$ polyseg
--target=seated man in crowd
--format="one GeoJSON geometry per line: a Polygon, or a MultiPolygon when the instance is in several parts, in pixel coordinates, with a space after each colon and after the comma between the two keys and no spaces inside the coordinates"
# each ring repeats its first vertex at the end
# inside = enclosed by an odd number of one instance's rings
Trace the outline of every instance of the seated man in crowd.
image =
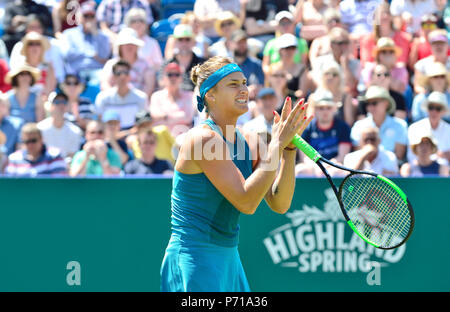
{"type": "Polygon", "coordinates": [[[83,147],[83,149],[79,151],[74,155],[70,168],[70,176],[79,176],[94,175],[98,176],[105,175],[118,175],[121,170],[121,161],[119,155],[112,149],[107,146],[104,137],[104,125],[98,121],[91,121],[87,124],[86,131],[86,142],[83,147]]]}
{"type": "Polygon", "coordinates": [[[397,175],[399,171],[398,168],[397,159],[394,153],[384,149],[381,144],[378,127],[367,127],[362,130],[359,143],[361,148],[358,150],[345,155],[343,165],[346,167],[356,170],[370,171],[387,176],[392,175],[397,175]]]}
{"type": "Polygon", "coordinates": [[[43,141],[42,134],[41,132],[35,123],[26,123],[21,130],[21,140],[24,146],[25,147],[9,155],[8,160],[8,164],[5,170],[5,174],[13,176],[26,176],[49,175],[64,175],[67,171],[65,162],[58,149],[49,147],[48,149],[43,141]]]}
{"type": "Polygon", "coordinates": [[[157,145],[158,136],[149,129],[145,129],[138,133],[138,140],[141,153],[142,154],[140,159],[135,159],[130,161],[124,166],[124,170],[125,174],[137,174],[141,175],[152,174],[172,174],[173,170],[172,165],[168,161],[157,158],[155,154],[155,150],[157,145]]]}

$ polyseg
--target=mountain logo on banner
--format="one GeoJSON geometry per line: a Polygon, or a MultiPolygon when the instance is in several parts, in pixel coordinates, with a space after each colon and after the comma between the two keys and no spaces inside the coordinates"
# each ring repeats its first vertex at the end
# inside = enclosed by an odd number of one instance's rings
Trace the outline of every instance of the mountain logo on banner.
{"type": "Polygon", "coordinates": [[[315,272],[368,272],[370,268],[369,262],[376,261],[383,266],[399,262],[405,254],[406,244],[396,249],[388,250],[378,249],[364,242],[357,234],[352,231],[345,221],[332,189],[328,188],[324,192],[326,200],[323,205],[323,209],[305,204],[299,209],[294,209],[286,214],[289,222],[276,228],[270,232],[263,242],[273,264],[288,268],[293,268],[302,273],[315,272]]]}

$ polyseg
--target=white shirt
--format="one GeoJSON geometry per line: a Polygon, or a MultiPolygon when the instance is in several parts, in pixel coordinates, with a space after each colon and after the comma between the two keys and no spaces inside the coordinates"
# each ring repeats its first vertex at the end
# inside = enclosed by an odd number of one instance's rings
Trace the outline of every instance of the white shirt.
{"type": "Polygon", "coordinates": [[[69,121],[65,121],[63,126],[60,128],[56,128],[53,124],[53,119],[54,118],[50,117],[43,120],[36,125],[41,130],[43,137],[44,144],[48,147],[53,147],[59,149],[63,157],[68,155],[73,154],[78,151],[81,145],[82,141],[82,130],[78,127],[69,121]]]}
{"type": "MultiPolygon", "coordinates": [[[[375,159],[371,163],[367,160],[364,161],[362,170],[374,172],[378,174],[383,174],[383,171],[388,171],[398,173],[399,171],[397,159],[394,153],[386,150],[380,145],[378,149],[378,153],[375,159]]],[[[343,165],[346,167],[352,167],[362,156],[362,150],[358,150],[347,154],[344,158],[343,165]]]]}
{"type": "MultiPolygon", "coordinates": [[[[430,123],[429,118],[424,118],[410,125],[408,129],[408,135],[410,142],[412,138],[413,138],[424,133],[431,133],[436,140],[438,146],[438,150],[443,152],[450,151],[450,124],[442,120],[441,119],[436,129],[432,128],[430,123]]],[[[409,145],[407,157],[409,161],[411,161],[416,158],[409,145]]]]}

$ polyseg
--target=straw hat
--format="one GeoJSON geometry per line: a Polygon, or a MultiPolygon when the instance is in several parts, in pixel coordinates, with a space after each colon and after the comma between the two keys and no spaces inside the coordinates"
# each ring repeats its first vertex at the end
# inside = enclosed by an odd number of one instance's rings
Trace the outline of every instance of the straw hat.
{"type": "Polygon", "coordinates": [[[363,96],[364,100],[368,101],[374,99],[385,99],[389,101],[389,106],[387,110],[387,114],[389,114],[389,115],[394,113],[396,109],[396,105],[395,101],[390,95],[388,90],[382,87],[378,86],[370,86],[367,90],[364,97],[363,96]]]}
{"type": "Polygon", "coordinates": [[[27,64],[23,64],[18,66],[14,66],[7,74],[5,78],[5,82],[10,85],[12,81],[14,77],[15,77],[20,73],[25,72],[29,72],[33,77],[35,81],[36,82],[40,80],[41,76],[40,70],[27,64]]]}
{"type": "Polygon", "coordinates": [[[374,58],[377,58],[378,54],[382,51],[390,50],[394,51],[396,56],[398,57],[402,54],[402,50],[398,47],[397,47],[392,39],[388,37],[382,37],[378,39],[376,47],[374,48],[373,53],[374,58]]]}
{"type": "Polygon", "coordinates": [[[416,149],[417,145],[418,145],[425,139],[429,139],[432,144],[432,154],[436,153],[438,149],[438,147],[437,149],[438,144],[436,140],[433,136],[431,132],[427,131],[423,132],[422,131],[420,132],[415,132],[415,135],[412,135],[409,137],[411,149],[414,154],[417,154],[416,149]]]}
{"type": "Polygon", "coordinates": [[[442,76],[442,75],[446,76],[447,83],[450,87],[450,72],[448,72],[444,64],[443,64],[439,62],[435,62],[431,64],[425,69],[425,75],[420,75],[419,80],[419,84],[426,87],[429,86],[429,82],[430,78],[437,76],[442,76]]]}
{"type": "Polygon", "coordinates": [[[219,13],[217,19],[215,20],[214,27],[216,31],[219,36],[223,36],[223,33],[220,26],[224,21],[228,21],[229,20],[233,21],[236,26],[236,28],[240,28],[241,27],[241,23],[238,17],[230,11],[224,11],[219,13]]]}
{"type": "Polygon", "coordinates": [[[25,50],[28,44],[31,42],[39,41],[40,42],[42,47],[43,47],[44,52],[50,49],[50,44],[47,38],[38,32],[33,31],[28,33],[22,38],[22,40],[23,46],[21,52],[22,55],[25,55],[25,50]]]}

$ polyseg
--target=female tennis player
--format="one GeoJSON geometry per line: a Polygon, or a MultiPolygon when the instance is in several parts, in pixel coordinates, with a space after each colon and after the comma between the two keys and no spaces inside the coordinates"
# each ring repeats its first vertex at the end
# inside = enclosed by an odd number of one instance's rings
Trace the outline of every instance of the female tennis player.
{"type": "Polygon", "coordinates": [[[248,91],[245,77],[240,69],[231,59],[223,57],[214,57],[192,68],[191,79],[199,88],[200,94],[197,98],[197,106],[200,111],[207,109],[208,119],[188,132],[180,150],[175,166],[171,199],[172,213],[171,219],[172,233],[166,250],[161,269],[161,291],[213,291],[242,292],[250,290],[240,259],[237,246],[239,231],[238,221],[240,213],[253,214],[264,197],[270,209],[283,214],[289,209],[294,191],[295,181],[294,171],[296,148],[290,142],[296,133],[301,134],[313,117],[306,118],[306,105],[300,104],[293,108],[289,97],[285,102],[281,115],[275,113],[270,143],[264,156],[257,162],[252,162],[249,147],[243,136],[236,128],[236,122],[239,116],[248,110],[248,91]],[[266,165],[272,163],[276,166],[266,165]]]}

